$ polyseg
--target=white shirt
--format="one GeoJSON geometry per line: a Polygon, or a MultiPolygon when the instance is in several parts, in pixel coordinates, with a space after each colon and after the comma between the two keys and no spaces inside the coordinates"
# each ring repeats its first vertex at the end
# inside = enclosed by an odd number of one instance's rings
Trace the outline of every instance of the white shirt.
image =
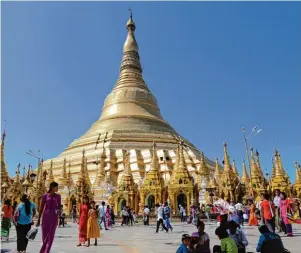
{"type": "Polygon", "coordinates": [[[276,207],[280,207],[280,196],[275,196],[273,201],[275,206],[276,207]]]}
{"type": "Polygon", "coordinates": [[[100,206],[99,209],[99,213],[100,217],[105,217],[106,209],[106,207],[104,206],[100,206]]]}
{"type": "Polygon", "coordinates": [[[157,212],[157,220],[158,222],[161,218],[163,221],[163,209],[160,205],[160,207],[158,207],[157,212]]]}
{"type": "Polygon", "coordinates": [[[241,211],[243,210],[243,205],[241,203],[237,203],[235,206],[236,210],[241,211]]]}
{"type": "Polygon", "coordinates": [[[150,212],[149,208],[145,208],[143,212],[144,212],[147,216],[150,212]]]}

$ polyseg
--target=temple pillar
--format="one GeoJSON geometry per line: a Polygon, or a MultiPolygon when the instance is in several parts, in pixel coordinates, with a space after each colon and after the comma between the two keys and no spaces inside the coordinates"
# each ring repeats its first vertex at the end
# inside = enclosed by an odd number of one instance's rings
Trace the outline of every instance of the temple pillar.
{"type": "Polygon", "coordinates": [[[189,192],[186,196],[187,200],[187,214],[190,215],[191,214],[190,205],[191,207],[190,200],[191,198],[189,192]]]}
{"type": "Polygon", "coordinates": [[[140,214],[143,214],[143,212],[145,204],[145,194],[142,192],[140,192],[140,211],[139,209],[140,214]]]}

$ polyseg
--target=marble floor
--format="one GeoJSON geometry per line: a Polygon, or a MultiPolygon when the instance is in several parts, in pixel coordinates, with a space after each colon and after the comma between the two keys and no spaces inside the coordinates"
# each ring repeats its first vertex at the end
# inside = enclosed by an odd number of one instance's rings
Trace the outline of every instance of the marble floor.
{"type": "MultiPolygon", "coordinates": [[[[98,240],[98,246],[93,245],[94,241],[92,239],[92,246],[88,247],[77,247],[77,225],[69,223],[66,227],[57,229],[55,238],[51,253],[78,253],[82,252],[129,253],[175,253],[181,242],[181,235],[185,233],[191,233],[197,231],[192,225],[176,223],[173,224],[174,228],[173,232],[169,233],[161,232],[155,235],[155,224],[154,223],[147,227],[142,225],[128,226],[122,227],[118,225],[108,231],[101,230],[102,237],[98,240]]],[[[285,246],[292,253],[297,253],[301,252],[301,224],[294,227],[295,237],[291,238],[281,235],[285,246]]],[[[255,249],[257,244],[259,233],[257,227],[243,227],[250,245],[247,248],[247,252],[256,252],[255,249]]],[[[12,227],[11,234],[11,239],[9,243],[2,242],[1,248],[2,248],[1,252],[15,252],[16,246],[16,236],[15,229],[12,227]]],[[[215,244],[219,244],[219,241],[215,235],[214,232],[217,226],[216,223],[206,223],[206,231],[209,235],[211,240],[211,249],[215,244]]],[[[29,242],[28,251],[30,253],[38,253],[41,246],[41,234],[39,230],[36,240],[29,242]]]]}

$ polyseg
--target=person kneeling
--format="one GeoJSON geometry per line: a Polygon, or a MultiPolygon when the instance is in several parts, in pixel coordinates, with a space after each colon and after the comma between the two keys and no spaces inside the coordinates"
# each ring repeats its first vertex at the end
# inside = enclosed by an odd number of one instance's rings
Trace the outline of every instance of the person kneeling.
{"type": "Polygon", "coordinates": [[[221,241],[221,246],[217,245],[216,244],[213,248],[213,253],[238,253],[238,248],[236,245],[236,244],[233,239],[229,238],[228,231],[220,227],[218,227],[215,231],[215,233],[221,241]]]}

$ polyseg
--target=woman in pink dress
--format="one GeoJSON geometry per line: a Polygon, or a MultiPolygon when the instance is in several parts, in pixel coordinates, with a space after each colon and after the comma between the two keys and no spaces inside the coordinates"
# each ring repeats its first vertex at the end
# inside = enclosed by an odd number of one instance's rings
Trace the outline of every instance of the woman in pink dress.
{"type": "Polygon", "coordinates": [[[287,214],[290,210],[290,205],[289,201],[285,192],[281,192],[280,197],[280,215],[281,219],[284,223],[286,228],[287,236],[293,236],[292,230],[292,226],[288,219],[287,214]]]}
{"type": "Polygon", "coordinates": [[[107,228],[111,226],[111,209],[109,205],[108,204],[106,210],[105,214],[106,226],[107,228]]]}
{"type": "Polygon", "coordinates": [[[38,227],[40,224],[41,217],[43,214],[42,225],[42,240],[43,244],[40,253],[49,253],[51,249],[55,234],[58,222],[58,218],[60,214],[61,202],[61,196],[55,192],[59,191],[58,190],[58,183],[54,182],[50,183],[50,188],[48,192],[43,196],[40,209],[39,212],[39,217],[36,226],[38,227]]]}

